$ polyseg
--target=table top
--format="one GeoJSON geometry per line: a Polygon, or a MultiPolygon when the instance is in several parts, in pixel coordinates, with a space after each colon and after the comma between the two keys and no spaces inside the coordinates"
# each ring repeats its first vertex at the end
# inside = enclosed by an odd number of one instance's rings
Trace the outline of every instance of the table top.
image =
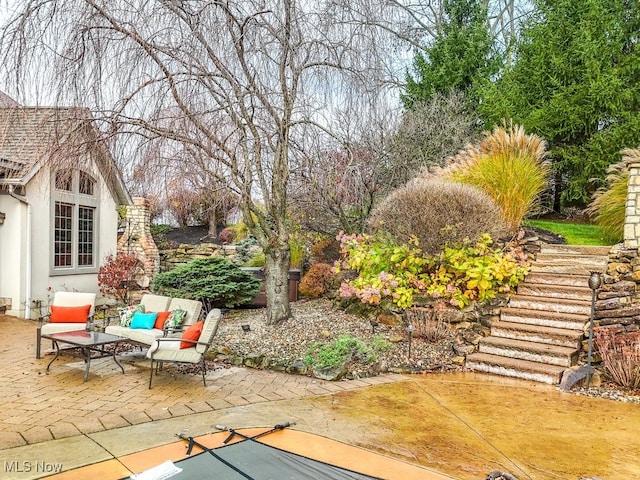
{"type": "Polygon", "coordinates": [[[42,338],[45,338],[74,345],[83,346],[88,346],[103,345],[113,343],[117,343],[128,340],[126,339],[127,338],[101,332],[80,330],[75,331],[47,334],[42,334],[42,338]]]}

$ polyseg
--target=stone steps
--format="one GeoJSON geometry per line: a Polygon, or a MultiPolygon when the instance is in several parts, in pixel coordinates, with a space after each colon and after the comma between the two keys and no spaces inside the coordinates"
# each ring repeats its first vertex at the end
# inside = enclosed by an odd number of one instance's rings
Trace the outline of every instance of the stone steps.
{"type": "Polygon", "coordinates": [[[561,328],[548,327],[536,325],[500,321],[493,324],[491,328],[491,336],[496,337],[509,338],[519,340],[574,348],[575,349],[580,348],[583,335],[582,331],[573,330],[561,328]]]}
{"type": "Polygon", "coordinates": [[[565,314],[584,315],[590,315],[591,309],[590,301],[558,298],[536,296],[522,295],[518,292],[515,296],[510,299],[509,304],[511,308],[523,310],[532,310],[565,314]]]}
{"type": "Polygon", "coordinates": [[[484,353],[546,364],[566,367],[570,367],[577,360],[578,350],[574,347],[566,347],[524,340],[520,340],[490,336],[483,339],[479,345],[479,352],[484,353]]]}
{"type": "Polygon", "coordinates": [[[587,286],[573,286],[540,283],[542,284],[525,282],[525,283],[519,286],[517,291],[519,295],[523,295],[533,297],[540,297],[545,298],[578,300],[585,301],[590,303],[592,295],[591,289],[587,286]]]}
{"type": "Polygon", "coordinates": [[[589,316],[581,314],[561,313],[548,311],[538,310],[521,309],[509,307],[504,307],[501,313],[501,321],[520,323],[565,329],[570,330],[581,330],[589,319],[589,316]]]}
{"type": "Polygon", "coordinates": [[[473,371],[483,372],[505,376],[525,379],[548,384],[559,384],[565,367],[558,366],[494,355],[482,353],[474,353],[466,357],[466,366],[473,371]]]}
{"type": "Polygon", "coordinates": [[[510,300],[508,306],[502,309],[500,320],[492,325],[490,336],[483,338],[479,343],[477,352],[467,356],[466,366],[472,370],[537,381],[552,384],[559,384],[563,371],[576,363],[582,346],[584,328],[591,315],[592,292],[588,285],[588,278],[592,271],[604,272],[607,266],[609,247],[555,246],[544,246],[532,266],[531,271],[510,300]]]}

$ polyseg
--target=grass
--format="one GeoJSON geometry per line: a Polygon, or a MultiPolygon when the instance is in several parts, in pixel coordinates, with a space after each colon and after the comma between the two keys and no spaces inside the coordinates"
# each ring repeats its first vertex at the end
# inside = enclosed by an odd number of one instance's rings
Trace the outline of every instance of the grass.
{"type": "Polygon", "coordinates": [[[547,230],[564,237],[567,243],[573,245],[583,245],[602,246],[611,244],[604,240],[604,236],[601,228],[595,224],[575,223],[553,220],[529,219],[524,222],[525,225],[531,226],[547,230]]]}

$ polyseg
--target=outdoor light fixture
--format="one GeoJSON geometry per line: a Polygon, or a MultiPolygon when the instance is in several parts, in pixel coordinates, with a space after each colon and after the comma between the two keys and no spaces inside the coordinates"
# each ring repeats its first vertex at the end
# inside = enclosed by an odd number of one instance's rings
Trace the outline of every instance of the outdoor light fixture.
{"type": "Polygon", "coordinates": [[[5,217],[6,219],[6,214],[2,212],[0,212],[0,225],[3,225],[4,223],[5,217]]]}
{"type": "Polygon", "coordinates": [[[379,323],[373,318],[372,317],[369,321],[370,324],[372,328],[372,334],[375,334],[375,327],[379,325],[379,323]]]}
{"type": "Polygon", "coordinates": [[[249,324],[242,324],[241,327],[244,333],[245,332],[249,332],[251,329],[249,324]]]}
{"type": "Polygon", "coordinates": [[[586,382],[588,389],[590,386],[591,369],[592,357],[593,333],[594,323],[595,303],[597,294],[597,290],[602,286],[602,277],[600,272],[592,271],[588,281],[588,285],[592,291],[591,311],[589,327],[588,352],[588,358],[586,382]]]}
{"type": "Polygon", "coordinates": [[[408,351],[408,358],[411,359],[411,353],[412,335],[414,330],[414,326],[411,324],[409,324],[406,329],[408,333],[409,338],[408,351]]]}

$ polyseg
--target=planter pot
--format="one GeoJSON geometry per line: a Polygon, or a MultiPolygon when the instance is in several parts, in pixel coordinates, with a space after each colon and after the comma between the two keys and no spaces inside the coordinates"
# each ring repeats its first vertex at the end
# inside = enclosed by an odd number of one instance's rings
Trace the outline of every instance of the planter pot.
{"type": "MultiPolygon", "coordinates": [[[[254,299],[251,305],[258,306],[266,306],[266,295],[264,282],[265,278],[264,268],[259,267],[241,267],[241,269],[252,273],[254,277],[262,281],[261,289],[254,299]]],[[[289,301],[294,302],[298,300],[298,285],[301,279],[301,271],[297,269],[293,269],[288,272],[289,301]]]]}

